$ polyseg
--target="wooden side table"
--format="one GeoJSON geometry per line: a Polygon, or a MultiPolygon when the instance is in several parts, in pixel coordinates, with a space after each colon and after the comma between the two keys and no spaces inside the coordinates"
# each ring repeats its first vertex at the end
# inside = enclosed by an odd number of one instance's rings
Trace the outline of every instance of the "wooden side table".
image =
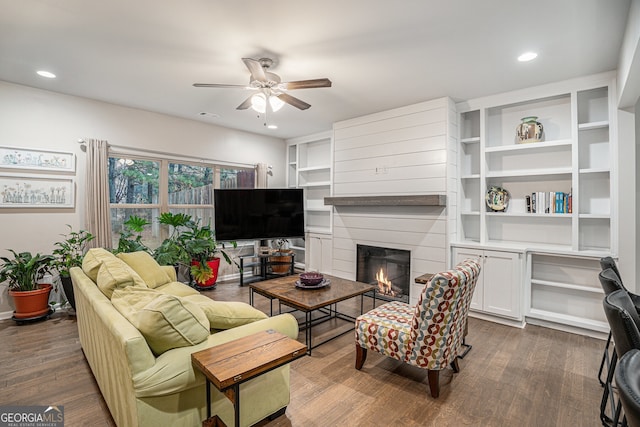
{"type": "Polygon", "coordinates": [[[240,426],[240,397],[239,388],[240,384],[286,364],[305,355],[307,349],[305,345],[282,334],[273,330],[267,330],[223,344],[200,351],[192,354],[192,364],[204,374],[206,379],[207,421],[208,425],[220,425],[221,420],[215,416],[211,422],[211,382],[231,401],[234,407],[234,418],[236,427],[240,426]]]}

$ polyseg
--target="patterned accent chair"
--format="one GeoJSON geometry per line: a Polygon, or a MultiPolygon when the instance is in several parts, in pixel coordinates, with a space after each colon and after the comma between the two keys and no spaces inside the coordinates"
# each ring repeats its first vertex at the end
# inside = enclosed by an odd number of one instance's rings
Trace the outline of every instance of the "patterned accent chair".
{"type": "Polygon", "coordinates": [[[397,301],[386,303],[356,318],[355,332],[356,344],[356,369],[361,370],[369,349],[400,361],[428,370],[428,379],[432,397],[437,398],[440,392],[439,379],[439,372],[450,365],[455,373],[459,371],[457,356],[463,352],[461,348],[464,336],[467,317],[470,303],[480,271],[480,266],[476,259],[466,259],[451,270],[436,274],[424,288],[415,307],[405,303],[397,301]]]}

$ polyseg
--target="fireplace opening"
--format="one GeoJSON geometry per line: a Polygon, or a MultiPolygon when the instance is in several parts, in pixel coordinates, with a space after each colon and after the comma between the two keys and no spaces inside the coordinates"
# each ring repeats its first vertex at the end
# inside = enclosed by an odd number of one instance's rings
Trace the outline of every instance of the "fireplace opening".
{"type": "Polygon", "coordinates": [[[360,282],[377,285],[376,297],[388,301],[396,301],[409,302],[410,273],[410,251],[396,249],[363,245],[357,244],[357,253],[356,280],[360,282]]]}

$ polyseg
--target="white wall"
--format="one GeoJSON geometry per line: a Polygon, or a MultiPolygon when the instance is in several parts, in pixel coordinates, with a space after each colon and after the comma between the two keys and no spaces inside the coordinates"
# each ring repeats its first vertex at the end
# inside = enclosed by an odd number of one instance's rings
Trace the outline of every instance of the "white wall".
{"type": "Polygon", "coordinates": [[[637,222],[638,202],[637,194],[639,189],[638,185],[637,164],[636,157],[638,156],[637,125],[634,113],[618,109],[618,155],[619,191],[618,189],[619,211],[618,217],[619,221],[619,245],[618,252],[619,260],[618,264],[624,283],[632,291],[636,288],[638,263],[637,259],[638,249],[637,234],[638,226],[637,222]]]}
{"type": "MultiPolygon", "coordinates": [[[[77,188],[75,209],[0,209],[0,255],[7,256],[5,249],[10,248],[19,251],[51,253],[54,242],[60,240],[60,234],[67,231],[65,224],[69,224],[76,230],[84,226],[83,214],[84,192],[85,155],[77,141],[80,138],[95,138],[108,140],[112,144],[126,147],[148,149],[197,157],[252,164],[263,162],[273,166],[274,175],[269,177],[269,187],[285,187],[285,144],[283,140],[229,129],[192,120],[184,119],[46,91],[0,81],[0,146],[48,149],[75,153],[77,157],[77,169],[75,175],[77,188]]],[[[2,286],[0,290],[0,317],[11,310],[7,302],[6,287],[2,286]]],[[[5,174],[9,169],[0,169],[0,173],[5,174]]]]}
{"type": "Polygon", "coordinates": [[[626,108],[633,107],[636,103],[640,96],[640,0],[632,0],[630,7],[626,26],[618,61],[618,94],[619,108],[626,108]]]}
{"type": "MultiPolygon", "coordinates": [[[[635,250],[634,255],[640,252],[640,236],[638,236],[637,232],[640,228],[640,216],[635,214],[635,213],[640,212],[640,173],[638,173],[638,168],[640,165],[640,97],[635,105],[635,157],[635,166],[634,170],[635,174],[635,208],[634,212],[635,217],[635,228],[636,232],[632,235],[635,242],[635,250]]],[[[638,284],[638,278],[640,278],[640,264],[635,257],[633,262],[634,270],[633,283],[635,286],[635,291],[636,293],[640,291],[640,284],[638,284]]],[[[634,287],[630,285],[629,289],[633,291],[634,287]]]]}

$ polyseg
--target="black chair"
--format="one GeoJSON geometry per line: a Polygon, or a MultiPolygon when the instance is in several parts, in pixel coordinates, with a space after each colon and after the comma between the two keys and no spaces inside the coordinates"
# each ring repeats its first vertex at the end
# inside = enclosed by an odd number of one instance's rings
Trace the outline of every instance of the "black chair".
{"type": "MultiPolygon", "coordinates": [[[[605,257],[600,260],[600,263],[602,270],[599,274],[599,279],[606,295],[607,295],[616,290],[621,289],[627,291],[633,302],[637,312],[640,313],[640,296],[629,292],[624,286],[615,262],[612,257],[605,257]]],[[[611,332],[609,334],[603,354],[598,374],[598,379],[603,388],[605,384],[602,377],[605,365],[609,371],[611,361],[609,356],[611,344],[611,332]]]]}
{"type": "Polygon", "coordinates": [[[615,260],[611,257],[604,257],[600,259],[600,262],[601,270],[605,270],[609,268],[612,269],[617,276],[620,280],[621,284],[622,282],[620,278],[621,278],[621,276],[616,264],[615,260]]]}
{"type": "Polygon", "coordinates": [[[613,292],[606,296],[603,302],[603,307],[608,321],[615,346],[613,352],[614,356],[611,362],[611,367],[607,375],[605,393],[602,400],[601,407],[601,420],[605,426],[608,425],[617,426],[619,421],[621,406],[620,400],[615,404],[612,384],[618,356],[620,358],[633,349],[640,349],[640,317],[628,293],[624,289],[620,289],[613,292]],[[613,416],[612,419],[605,416],[603,410],[606,406],[607,398],[611,396],[612,412],[613,416]]]}
{"type": "MultiPolygon", "coordinates": [[[[600,259],[601,273],[602,273],[609,269],[613,270],[604,276],[600,273],[599,278],[606,295],[618,289],[625,289],[618,269],[614,259],[611,257],[604,257],[600,259]]],[[[605,365],[607,368],[607,372],[610,368],[611,360],[610,356],[611,340],[611,333],[609,333],[598,373],[598,379],[602,387],[605,387],[605,383],[602,378],[605,365]]]]}
{"type": "Polygon", "coordinates": [[[632,427],[640,427],[640,350],[636,349],[632,349],[620,358],[615,375],[616,383],[624,414],[622,426],[628,425],[632,427]]]}

